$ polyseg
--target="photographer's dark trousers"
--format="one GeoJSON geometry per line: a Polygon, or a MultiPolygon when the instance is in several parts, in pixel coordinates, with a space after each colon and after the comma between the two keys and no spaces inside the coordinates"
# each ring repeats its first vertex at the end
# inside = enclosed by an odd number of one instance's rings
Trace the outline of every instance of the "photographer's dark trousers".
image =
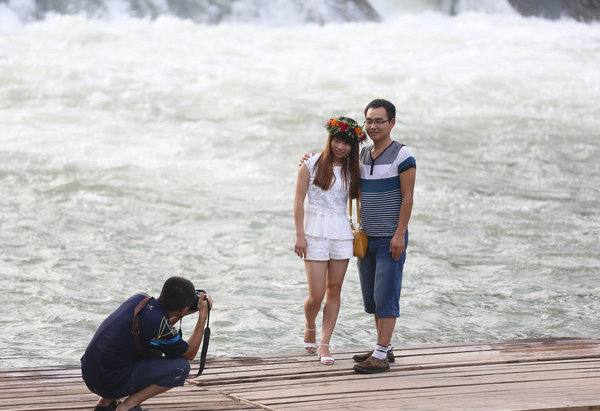
{"type": "Polygon", "coordinates": [[[152,384],[164,387],[184,386],[184,382],[190,371],[190,362],[185,358],[152,357],[147,359],[141,360],[130,367],[109,371],[103,370],[100,364],[93,364],[82,360],[82,376],[87,386],[91,391],[104,398],[111,399],[126,397],[152,384]],[[127,381],[118,388],[114,388],[114,380],[120,380],[127,381]]]}

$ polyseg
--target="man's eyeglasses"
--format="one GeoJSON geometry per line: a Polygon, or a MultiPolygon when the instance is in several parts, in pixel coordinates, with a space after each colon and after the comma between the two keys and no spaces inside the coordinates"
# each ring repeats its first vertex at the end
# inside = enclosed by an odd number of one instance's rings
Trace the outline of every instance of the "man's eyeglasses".
{"type": "Polygon", "coordinates": [[[364,123],[365,126],[370,126],[374,125],[380,127],[378,126],[382,126],[386,123],[390,121],[390,119],[385,120],[379,119],[375,120],[366,120],[364,123]]]}

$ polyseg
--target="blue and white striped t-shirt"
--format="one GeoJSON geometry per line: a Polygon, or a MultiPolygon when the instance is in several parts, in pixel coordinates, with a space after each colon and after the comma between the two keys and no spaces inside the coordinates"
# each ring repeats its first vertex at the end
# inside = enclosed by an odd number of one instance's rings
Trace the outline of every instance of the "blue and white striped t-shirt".
{"type": "Polygon", "coordinates": [[[361,224],[366,234],[370,236],[393,236],[397,229],[402,199],[399,174],[417,165],[412,151],[406,146],[394,140],[373,162],[371,155],[372,145],[362,148],[360,155],[361,181],[361,224]]]}

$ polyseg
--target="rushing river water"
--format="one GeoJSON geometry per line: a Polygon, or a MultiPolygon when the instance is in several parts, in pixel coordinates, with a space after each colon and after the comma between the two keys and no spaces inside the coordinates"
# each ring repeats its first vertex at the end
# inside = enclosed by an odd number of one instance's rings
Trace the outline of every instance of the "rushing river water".
{"type": "MultiPolygon", "coordinates": [[[[293,252],[294,234],[292,207],[298,160],[303,152],[320,150],[326,139],[324,124],[334,114],[362,118],[362,108],[373,98],[385,97],[398,106],[398,122],[392,136],[413,148],[417,162],[417,180],[401,306],[393,344],[565,336],[596,337],[600,335],[600,25],[522,17],[503,9],[465,11],[453,17],[431,10],[389,10],[381,23],[300,24],[234,23],[207,25],[164,15],[155,20],[129,18],[125,13],[106,19],[51,14],[41,21],[20,21],[6,4],[0,4],[0,274],[2,367],[76,363],[101,320],[129,295],[143,290],[157,296],[166,277],[181,274],[212,293],[215,303],[211,318],[212,337],[209,356],[234,356],[302,350],[303,303],[306,293],[304,266],[293,252]]],[[[335,349],[370,347],[374,342],[372,318],[363,313],[355,261],[351,261],[343,290],[340,318],[332,340],[335,349]]],[[[184,334],[189,335],[194,319],[183,319],[184,334]]]]}

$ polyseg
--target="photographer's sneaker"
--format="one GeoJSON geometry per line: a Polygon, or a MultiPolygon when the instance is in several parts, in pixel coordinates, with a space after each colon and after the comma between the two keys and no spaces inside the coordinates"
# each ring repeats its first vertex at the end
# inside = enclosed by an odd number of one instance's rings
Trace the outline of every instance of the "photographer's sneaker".
{"type": "Polygon", "coordinates": [[[357,364],[352,368],[359,373],[366,374],[370,374],[388,371],[390,368],[388,358],[381,360],[373,356],[370,356],[365,360],[357,364]]]}
{"type": "MultiPolygon", "coordinates": [[[[371,351],[365,354],[357,354],[352,357],[352,359],[356,362],[362,362],[369,358],[373,354],[373,350],[371,350],[371,351]]],[[[395,359],[392,348],[387,353],[387,359],[389,363],[395,363],[395,359]]]]}

